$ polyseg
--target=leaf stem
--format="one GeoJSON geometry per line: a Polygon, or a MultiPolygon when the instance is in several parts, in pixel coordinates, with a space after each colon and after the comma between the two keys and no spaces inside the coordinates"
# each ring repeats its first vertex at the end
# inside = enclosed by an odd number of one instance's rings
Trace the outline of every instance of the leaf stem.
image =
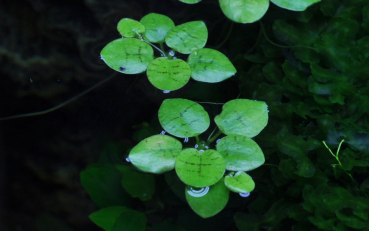
{"type": "Polygon", "coordinates": [[[198,136],[195,136],[196,140],[196,144],[200,145],[200,143],[201,145],[200,140],[198,136]]]}
{"type": "Polygon", "coordinates": [[[141,37],[141,41],[142,41],[150,45],[156,49],[161,53],[162,57],[166,57],[167,58],[166,54],[159,48],[153,44],[147,41],[142,38],[141,37]]]}
{"type": "Polygon", "coordinates": [[[220,129],[213,137],[209,139],[206,143],[208,145],[215,141],[218,137],[218,136],[222,134],[222,132],[220,129]]]}

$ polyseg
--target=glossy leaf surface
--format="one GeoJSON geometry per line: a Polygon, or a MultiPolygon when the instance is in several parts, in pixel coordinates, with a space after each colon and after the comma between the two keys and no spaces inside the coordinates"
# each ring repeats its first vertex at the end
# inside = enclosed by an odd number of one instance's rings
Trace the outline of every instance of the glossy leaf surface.
{"type": "Polygon", "coordinates": [[[271,2],[282,8],[287,9],[293,11],[302,11],[306,10],[306,8],[314,4],[315,3],[322,1],[320,0],[271,0],[271,2]]]}
{"type": "Polygon", "coordinates": [[[238,135],[231,135],[223,138],[217,143],[217,150],[223,157],[226,163],[226,169],[232,171],[249,171],[254,169],[262,165],[265,161],[263,153],[261,149],[257,143],[251,139],[247,137],[238,135]]]}
{"type": "Polygon", "coordinates": [[[241,23],[252,23],[258,20],[263,17],[267,10],[269,6],[269,0],[257,0],[259,1],[251,0],[219,0],[220,6],[224,14],[230,19],[236,22],[241,23]]]}
{"type": "Polygon", "coordinates": [[[199,49],[192,52],[189,56],[187,62],[191,69],[191,77],[198,81],[212,83],[220,82],[229,78],[237,72],[234,66],[226,56],[220,52],[212,49],[205,48],[199,49]]]}
{"type": "Polygon", "coordinates": [[[193,22],[188,22],[177,26],[171,29],[167,34],[165,41],[167,45],[176,51],[184,54],[188,54],[197,49],[200,49],[204,47],[207,41],[208,37],[208,31],[206,26],[203,21],[191,21],[193,22]]]}
{"type": "Polygon", "coordinates": [[[149,63],[153,61],[154,57],[154,53],[152,47],[146,43],[134,38],[121,38],[113,41],[108,44],[103,48],[101,52],[101,56],[104,62],[111,68],[119,72],[126,74],[135,74],[143,72],[146,70],[149,63]]]}
{"type": "Polygon", "coordinates": [[[163,90],[167,90],[171,91],[176,90],[184,86],[188,82],[190,78],[191,72],[190,68],[186,62],[180,59],[176,59],[170,60],[166,58],[162,57],[156,59],[150,63],[147,69],[147,75],[150,82],[157,88],[163,90]]]}
{"type": "Polygon", "coordinates": [[[256,101],[245,99],[235,99],[237,100],[232,100],[223,105],[222,113],[215,117],[215,122],[221,131],[227,135],[240,135],[245,136],[251,138],[259,134],[263,128],[267,125],[268,119],[268,115],[267,106],[265,102],[260,101],[256,101]]]}
{"type": "Polygon", "coordinates": [[[169,133],[175,136],[183,138],[188,137],[193,137],[198,135],[202,133],[207,130],[210,124],[210,120],[208,114],[201,105],[195,102],[185,99],[168,99],[164,100],[159,110],[158,114],[160,123],[165,130],[169,133]]]}
{"type": "Polygon", "coordinates": [[[196,188],[189,186],[186,187],[186,198],[188,203],[195,213],[204,218],[212,217],[221,211],[226,205],[228,201],[230,192],[228,188],[224,184],[223,178],[216,183],[216,184],[209,187],[203,188],[196,188]]]}
{"type": "Polygon", "coordinates": [[[234,176],[228,175],[225,177],[224,182],[226,186],[230,191],[238,193],[248,193],[254,190],[255,186],[255,184],[252,178],[246,173],[242,171],[238,171],[234,176]]]}
{"type": "Polygon", "coordinates": [[[143,34],[144,39],[150,42],[157,43],[165,42],[164,41],[168,31],[175,26],[174,22],[168,17],[161,14],[151,13],[146,15],[139,21],[144,25],[145,29],[145,31],[143,34]]]}
{"type": "Polygon", "coordinates": [[[177,156],[175,167],[176,172],[178,176],[185,184],[196,187],[204,187],[212,185],[219,181],[222,177],[225,171],[225,162],[221,154],[214,150],[207,150],[204,152],[199,152],[197,149],[191,148],[185,149],[177,156]]]}
{"type": "Polygon", "coordinates": [[[138,37],[138,35],[139,35],[145,32],[145,28],[143,24],[135,20],[128,18],[124,18],[120,20],[117,26],[117,29],[122,36],[129,38],[138,37]]]}
{"type": "Polygon", "coordinates": [[[169,136],[163,135],[155,135],[145,139],[138,144],[130,151],[129,158],[132,164],[141,170],[145,172],[156,173],[161,173],[172,170],[174,168],[175,160],[176,156],[181,152],[182,148],[182,144],[177,140],[169,136]]]}

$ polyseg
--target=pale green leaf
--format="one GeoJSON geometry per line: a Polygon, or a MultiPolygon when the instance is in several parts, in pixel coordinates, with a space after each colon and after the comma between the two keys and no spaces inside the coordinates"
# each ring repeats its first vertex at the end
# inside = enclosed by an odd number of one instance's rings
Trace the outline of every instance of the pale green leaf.
{"type": "Polygon", "coordinates": [[[166,36],[168,31],[175,26],[174,22],[168,17],[162,14],[150,13],[143,17],[140,21],[144,26],[145,27],[145,31],[143,34],[144,39],[150,42],[156,43],[160,43],[164,42],[166,36]]]}
{"type": "Polygon", "coordinates": [[[195,4],[201,1],[202,0],[178,0],[181,2],[189,4],[195,4]]]}
{"type": "Polygon", "coordinates": [[[201,152],[193,148],[185,149],[177,156],[175,167],[176,172],[178,176],[185,184],[196,187],[204,187],[212,185],[219,181],[222,177],[225,171],[225,162],[221,154],[214,150],[208,150],[201,152]]]}
{"type": "Polygon", "coordinates": [[[113,41],[108,44],[102,49],[101,53],[101,57],[106,64],[111,68],[119,72],[126,74],[135,74],[143,72],[146,70],[149,63],[153,61],[154,57],[154,53],[152,47],[146,43],[134,38],[121,38],[113,41]]]}
{"type": "Polygon", "coordinates": [[[169,136],[163,135],[155,135],[150,137],[143,140],[138,144],[130,151],[129,158],[132,164],[141,170],[145,172],[157,173],[161,173],[172,170],[174,168],[175,160],[176,156],[181,152],[182,148],[182,144],[177,140],[169,136]]]}
{"type": "Polygon", "coordinates": [[[231,172],[231,174],[226,176],[224,180],[224,182],[227,188],[231,191],[238,193],[249,193],[254,190],[255,186],[255,184],[252,178],[246,173],[242,171],[238,171],[234,176],[231,172]]]}
{"type": "Polygon", "coordinates": [[[203,21],[193,21],[189,22],[176,26],[169,30],[165,39],[166,44],[173,49],[179,52],[184,54],[188,54],[197,49],[200,49],[204,47],[207,41],[208,37],[208,31],[206,26],[203,21]]]}
{"type": "Polygon", "coordinates": [[[220,82],[232,76],[237,72],[235,68],[228,58],[220,52],[212,49],[205,48],[193,51],[189,56],[187,62],[191,69],[191,77],[196,80],[204,82],[213,83],[220,82]]]}
{"type": "Polygon", "coordinates": [[[135,20],[128,18],[124,18],[120,20],[117,26],[117,29],[122,36],[129,38],[137,37],[141,34],[145,32],[145,28],[143,24],[135,20]]]}
{"type": "Polygon", "coordinates": [[[157,88],[163,90],[167,90],[171,91],[176,90],[184,86],[188,82],[190,78],[191,72],[190,68],[186,62],[180,59],[176,59],[170,60],[166,58],[162,57],[156,59],[150,63],[147,69],[147,75],[150,82],[157,88]]]}
{"type": "Polygon", "coordinates": [[[262,18],[268,9],[269,5],[269,0],[219,0],[220,6],[224,14],[230,19],[236,22],[241,23],[252,23],[262,18]]]}
{"type": "Polygon", "coordinates": [[[270,0],[271,2],[280,7],[286,9],[293,11],[302,11],[306,10],[306,8],[316,3],[322,1],[320,0],[270,0]]]}

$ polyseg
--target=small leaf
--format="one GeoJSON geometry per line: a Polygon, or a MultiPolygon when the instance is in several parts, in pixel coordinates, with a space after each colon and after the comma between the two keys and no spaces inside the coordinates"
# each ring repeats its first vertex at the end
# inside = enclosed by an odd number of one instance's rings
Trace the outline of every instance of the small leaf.
{"type": "Polygon", "coordinates": [[[258,144],[251,139],[247,137],[238,135],[231,135],[223,138],[218,142],[216,147],[218,152],[222,155],[226,163],[226,169],[232,171],[249,171],[254,169],[262,165],[265,161],[263,153],[258,144]]]}
{"type": "Polygon", "coordinates": [[[262,18],[268,9],[269,5],[269,0],[260,0],[256,1],[252,0],[220,0],[219,2],[222,10],[225,15],[230,19],[236,22],[241,23],[252,23],[262,18]]]}
{"type": "Polygon", "coordinates": [[[185,184],[196,187],[204,187],[212,185],[219,181],[222,177],[225,171],[225,162],[221,154],[214,150],[207,150],[201,153],[196,149],[190,148],[188,149],[184,149],[177,157],[175,167],[176,172],[178,176],[185,184]]]}
{"type": "Polygon", "coordinates": [[[255,184],[252,178],[246,173],[242,171],[238,171],[234,176],[231,176],[229,175],[225,177],[224,182],[227,188],[231,191],[238,193],[248,193],[254,190],[255,186],[255,184]]]}
{"type": "Polygon", "coordinates": [[[178,0],[181,2],[189,4],[195,4],[201,1],[202,0],[178,0]]]}
{"type": "Polygon", "coordinates": [[[119,72],[126,74],[135,74],[139,73],[144,72],[149,64],[154,58],[154,53],[152,47],[146,43],[134,38],[120,38],[122,39],[117,39],[111,42],[104,47],[101,52],[101,56],[104,62],[111,68],[119,72]]]}
{"type": "Polygon", "coordinates": [[[268,116],[267,107],[266,103],[261,101],[256,101],[245,99],[235,99],[237,100],[232,100],[223,105],[222,113],[215,117],[215,122],[221,131],[227,135],[240,135],[245,136],[251,138],[259,134],[263,128],[267,125],[268,120],[268,116]]]}
{"type": "Polygon", "coordinates": [[[184,86],[188,82],[190,78],[191,72],[190,68],[186,62],[180,59],[167,60],[169,59],[162,57],[156,59],[150,63],[147,69],[147,75],[150,82],[157,88],[163,90],[167,90],[171,91],[176,90],[184,86]]]}
{"type": "Polygon", "coordinates": [[[163,135],[155,135],[145,139],[135,146],[130,152],[129,157],[131,163],[141,170],[145,172],[156,173],[161,173],[172,170],[174,168],[175,160],[176,156],[181,152],[182,148],[182,144],[177,140],[169,136],[163,135]]]}
{"type": "Polygon", "coordinates": [[[316,3],[322,1],[320,0],[271,0],[271,2],[282,8],[287,9],[293,11],[305,11],[307,7],[308,7],[316,3]]]}
{"type": "Polygon", "coordinates": [[[198,135],[202,133],[207,130],[210,124],[210,120],[208,114],[201,105],[195,102],[185,99],[168,99],[164,100],[159,110],[158,114],[160,123],[165,130],[169,133],[175,136],[183,138],[188,137],[193,137],[198,135]]]}
{"type": "Polygon", "coordinates": [[[117,219],[111,231],[144,231],[146,230],[146,226],[147,220],[146,215],[140,212],[134,210],[130,210],[130,211],[122,213],[117,219]]]}
{"type": "Polygon", "coordinates": [[[181,53],[185,54],[189,54],[196,49],[200,49],[204,47],[207,41],[208,37],[208,33],[206,25],[203,21],[191,21],[193,22],[188,22],[177,26],[169,30],[165,39],[166,44],[173,49],[181,53]]]}
{"type": "Polygon", "coordinates": [[[106,231],[111,231],[116,221],[123,213],[127,212],[132,211],[131,209],[121,206],[111,206],[113,207],[108,207],[97,211],[88,216],[90,217],[89,218],[98,226],[102,228],[106,231]]]}
{"type": "Polygon", "coordinates": [[[224,184],[224,180],[220,180],[214,185],[201,189],[197,189],[190,186],[186,186],[186,198],[188,203],[195,213],[204,218],[208,218],[213,216],[220,212],[226,205],[228,201],[229,197],[229,190],[224,184]]]}
{"type": "Polygon", "coordinates": [[[117,26],[117,29],[122,36],[130,38],[137,37],[138,37],[138,35],[143,33],[145,32],[145,28],[143,24],[135,20],[128,18],[124,18],[120,20],[117,26]]]}
{"type": "Polygon", "coordinates": [[[220,52],[212,49],[205,48],[196,50],[189,55],[187,62],[191,69],[191,77],[196,80],[204,82],[213,83],[220,82],[233,76],[237,72],[234,66],[226,56],[220,52]]]}
{"type": "Polygon", "coordinates": [[[160,43],[164,42],[166,36],[168,31],[175,26],[174,22],[168,17],[162,14],[150,13],[143,17],[140,21],[144,26],[145,27],[145,31],[143,34],[144,39],[154,43],[160,43]]]}

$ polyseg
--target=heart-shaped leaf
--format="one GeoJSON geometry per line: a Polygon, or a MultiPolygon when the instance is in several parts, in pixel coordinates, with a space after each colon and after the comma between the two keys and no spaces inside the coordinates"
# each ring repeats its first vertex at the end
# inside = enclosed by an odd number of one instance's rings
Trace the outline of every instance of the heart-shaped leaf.
{"type": "Polygon", "coordinates": [[[229,197],[229,189],[225,185],[223,180],[219,180],[217,183],[209,187],[202,188],[197,189],[190,186],[186,186],[186,197],[187,201],[192,209],[201,217],[206,218],[213,216],[220,212],[226,205],[228,201],[229,197]]]}
{"type": "Polygon", "coordinates": [[[101,57],[106,64],[111,68],[119,72],[127,74],[135,74],[143,72],[146,70],[149,63],[153,61],[154,57],[154,53],[152,47],[146,43],[134,38],[121,38],[113,41],[108,44],[102,49],[101,53],[101,57]]]}
{"type": "Polygon", "coordinates": [[[307,7],[308,7],[314,4],[315,3],[322,1],[320,0],[271,0],[271,2],[280,7],[286,9],[293,11],[305,11],[307,7]]]}
{"type": "Polygon", "coordinates": [[[226,169],[232,171],[249,171],[254,169],[262,165],[265,161],[265,159],[262,151],[258,144],[251,139],[247,137],[238,135],[231,135],[223,138],[218,142],[216,147],[218,152],[221,153],[226,163],[226,169]]]}
{"type": "Polygon", "coordinates": [[[167,90],[171,91],[176,90],[182,87],[189,81],[191,72],[190,68],[186,62],[180,59],[176,59],[170,60],[166,58],[162,57],[156,59],[150,63],[147,69],[147,75],[150,82],[157,88],[163,90],[167,90]]]}
{"type": "Polygon", "coordinates": [[[256,0],[258,1],[252,0],[219,0],[220,6],[224,14],[230,19],[236,22],[241,23],[252,23],[258,20],[263,17],[267,10],[269,6],[269,0],[256,0]]]}
{"type": "Polygon", "coordinates": [[[162,14],[150,13],[143,17],[140,21],[144,26],[145,27],[145,31],[143,34],[144,39],[154,43],[160,43],[164,42],[166,36],[168,31],[175,26],[174,22],[168,17],[162,14]]]}
{"type": "Polygon", "coordinates": [[[129,155],[129,159],[131,163],[141,170],[145,172],[157,173],[161,173],[172,170],[174,168],[176,156],[181,152],[182,148],[182,144],[177,140],[169,136],[163,135],[155,135],[150,137],[143,140],[138,144],[131,150],[129,155]]]}
{"type": "Polygon", "coordinates": [[[238,171],[234,176],[231,172],[231,174],[225,177],[224,182],[227,188],[231,191],[238,193],[248,193],[254,190],[255,186],[255,184],[252,178],[246,173],[242,171],[238,171]]]}
{"type": "Polygon", "coordinates": [[[175,167],[176,172],[178,176],[185,184],[196,187],[204,187],[212,185],[219,181],[222,177],[225,171],[225,162],[221,154],[214,150],[207,150],[204,152],[199,152],[197,149],[191,148],[185,149],[177,156],[175,167]]]}
{"type": "Polygon", "coordinates": [[[117,26],[117,29],[122,36],[130,38],[137,37],[141,34],[145,32],[145,28],[143,24],[135,20],[128,18],[124,18],[120,20],[117,26]]]}
{"type": "Polygon", "coordinates": [[[197,49],[203,48],[207,41],[208,37],[208,33],[206,25],[203,21],[193,21],[189,22],[176,26],[169,30],[165,39],[166,44],[173,49],[179,52],[184,54],[188,54],[197,49]]]}
{"type": "Polygon", "coordinates": [[[195,50],[189,55],[187,63],[188,63],[191,69],[191,77],[196,80],[204,82],[213,83],[220,82],[234,75],[237,71],[233,65],[225,55],[218,51],[212,49],[204,48],[203,49],[195,50]]]}
{"type": "Polygon", "coordinates": [[[159,110],[158,114],[160,123],[164,129],[164,130],[173,135],[181,138],[197,136],[207,130],[210,124],[210,120],[208,114],[201,105],[195,102],[185,99],[176,98],[178,99],[168,99],[164,100],[159,110]]]}
{"type": "Polygon", "coordinates": [[[267,106],[265,102],[261,101],[256,101],[245,99],[235,99],[237,100],[232,100],[223,105],[222,113],[215,117],[215,122],[218,126],[221,131],[227,135],[240,135],[245,136],[251,138],[259,134],[263,128],[267,125],[268,119],[268,115],[267,106]]]}

